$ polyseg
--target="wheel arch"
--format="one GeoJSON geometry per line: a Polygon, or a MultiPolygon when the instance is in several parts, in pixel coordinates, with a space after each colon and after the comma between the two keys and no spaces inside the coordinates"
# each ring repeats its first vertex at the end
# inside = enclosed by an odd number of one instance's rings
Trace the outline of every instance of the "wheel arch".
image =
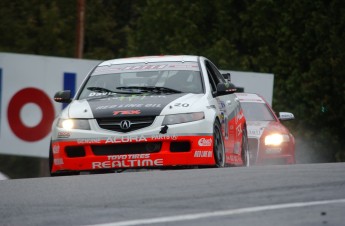
{"type": "Polygon", "coordinates": [[[218,122],[221,127],[221,122],[218,115],[216,115],[216,116],[213,123],[214,123],[218,122]]]}

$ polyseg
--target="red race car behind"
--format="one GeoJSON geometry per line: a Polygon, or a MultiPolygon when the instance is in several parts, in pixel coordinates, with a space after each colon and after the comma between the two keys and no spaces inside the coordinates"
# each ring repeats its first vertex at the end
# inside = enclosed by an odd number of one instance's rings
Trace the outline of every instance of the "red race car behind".
{"type": "Polygon", "coordinates": [[[279,117],[277,117],[271,107],[264,98],[259,95],[250,93],[235,93],[240,102],[247,122],[248,138],[250,153],[250,165],[271,164],[295,164],[295,141],[294,137],[284,125],[279,121],[294,120],[294,114],[287,112],[279,112],[279,117]]]}

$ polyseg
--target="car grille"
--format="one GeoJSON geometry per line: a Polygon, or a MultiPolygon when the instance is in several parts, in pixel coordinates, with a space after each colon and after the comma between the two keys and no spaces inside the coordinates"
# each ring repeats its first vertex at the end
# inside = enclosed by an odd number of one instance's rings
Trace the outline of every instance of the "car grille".
{"type": "Polygon", "coordinates": [[[255,164],[256,160],[257,160],[259,145],[258,139],[254,138],[250,138],[249,137],[248,142],[250,157],[250,164],[255,164]]]}
{"type": "Polygon", "coordinates": [[[117,118],[101,118],[97,119],[98,125],[103,129],[119,132],[124,132],[124,133],[136,130],[150,126],[153,122],[155,118],[155,116],[147,116],[145,117],[129,117],[123,118],[125,117],[117,118]],[[129,126],[129,128],[122,126],[121,128],[121,123],[126,125],[124,126],[129,126]]]}
{"type": "Polygon", "coordinates": [[[112,155],[134,154],[136,154],[156,153],[160,151],[162,146],[162,142],[147,142],[143,143],[131,143],[121,144],[101,145],[91,145],[91,147],[93,154],[97,156],[112,155]]]}

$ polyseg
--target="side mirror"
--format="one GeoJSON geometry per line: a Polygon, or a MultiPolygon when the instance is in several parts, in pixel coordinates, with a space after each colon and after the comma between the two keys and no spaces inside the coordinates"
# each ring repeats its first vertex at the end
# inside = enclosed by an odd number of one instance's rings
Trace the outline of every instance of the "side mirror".
{"type": "Polygon", "coordinates": [[[220,95],[231,94],[235,92],[236,92],[236,88],[234,84],[230,83],[218,83],[217,88],[217,94],[220,95]]]}
{"type": "Polygon", "coordinates": [[[284,121],[292,120],[295,119],[294,115],[292,113],[286,112],[279,112],[279,120],[284,121]]]}
{"type": "Polygon", "coordinates": [[[222,74],[222,75],[226,81],[231,82],[231,74],[229,73],[226,73],[222,74]]]}
{"type": "Polygon", "coordinates": [[[71,91],[69,90],[64,90],[66,91],[61,91],[57,92],[54,96],[54,101],[62,103],[70,103],[72,100],[71,95],[71,91]]]}

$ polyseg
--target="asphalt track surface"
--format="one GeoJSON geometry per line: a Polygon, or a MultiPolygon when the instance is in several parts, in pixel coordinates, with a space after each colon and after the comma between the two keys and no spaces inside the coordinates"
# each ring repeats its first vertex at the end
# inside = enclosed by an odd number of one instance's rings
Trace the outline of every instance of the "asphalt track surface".
{"type": "Polygon", "coordinates": [[[165,170],[105,174],[8,180],[0,181],[0,225],[94,225],[98,226],[123,225],[236,225],[240,226],[253,225],[257,226],[278,225],[301,225],[305,226],[326,225],[345,225],[345,163],[333,163],[331,164],[300,164],[289,166],[264,166],[211,169],[165,170]]]}

